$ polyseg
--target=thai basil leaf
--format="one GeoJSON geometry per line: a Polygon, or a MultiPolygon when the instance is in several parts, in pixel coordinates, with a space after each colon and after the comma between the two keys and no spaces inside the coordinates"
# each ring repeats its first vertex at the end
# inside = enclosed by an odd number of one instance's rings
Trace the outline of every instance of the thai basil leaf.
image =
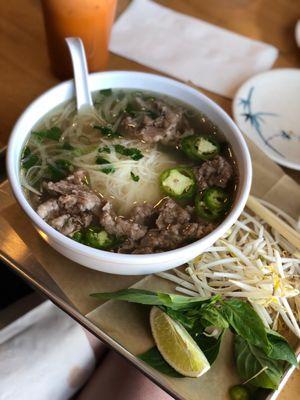
{"type": "Polygon", "coordinates": [[[172,377],[180,378],[184,377],[184,376],[180,374],[169,365],[164,359],[161,355],[157,348],[158,347],[154,347],[137,357],[139,358],[139,359],[145,362],[153,368],[159,371],[160,372],[172,377]]]}
{"type": "Polygon", "coordinates": [[[32,134],[41,140],[46,138],[47,139],[56,140],[54,141],[59,141],[60,137],[61,137],[62,133],[61,129],[58,127],[53,127],[48,130],[37,131],[33,131],[32,134]]]}
{"type": "Polygon", "coordinates": [[[191,307],[189,305],[182,308],[179,307],[177,310],[172,309],[169,307],[165,307],[164,310],[170,317],[178,321],[192,334],[198,334],[203,331],[206,327],[210,326],[214,326],[218,328],[225,329],[229,326],[227,322],[219,312],[214,305],[218,298],[218,296],[205,301],[198,302],[191,307]]]}
{"type": "Polygon", "coordinates": [[[216,338],[207,336],[203,334],[199,334],[195,336],[192,337],[205,355],[210,365],[212,365],[216,359],[219,353],[221,342],[223,337],[224,331],[221,331],[223,332],[219,335],[217,339],[216,338]]]}
{"type": "Polygon", "coordinates": [[[220,310],[223,316],[238,335],[242,337],[250,343],[257,346],[261,348],[266,352],[269,350],[270,346],[267,336],[266,330],[264,325],[260,318],[251,305],[243,301],[234,299],[232,300],[227,300],[222,302],[222,306],[220,310]]]}
{"type": "Polygon", "coordinates": [[[189,313],[184,311],[178,310],[174,310],[168,307],[165,307],[161,306],[161,307],[165,313],[166,312],[172,319],[177,321],[180,322],[192,335],[192,332],[197,330],[197,328],[202,330],[202,327],[199,322],[199,316],[195,315],[189,315],[189,313]]]}
{"type": "Polygon", "coordinates": [[[293,350],[288,343],[285,338],[276,332],[275,331],[271,331],[267,333],[268,339],[271,344],[271,349],[267,353],[269,357],[276,360],[280,360],[285,361],[297,367],[298,365],[297,359],[293,350]]]}
{"type": "Polygon", "coordinates": [[[170,294],[164,293],[154,292],[146,290],[135,289],[131,288],[114,292],[102,293],[96,293],[89,295],[101,299],[112,299],[131,302],[140,304],[149,305],[155,305],[168,307],[174,310],[180,310],[187,309],[201,303],[213,301],[215,300],[215,297],[211,298],[198,297],[193,297],[170,294]]]}
{"type": "Polygon", "coordinates": [[[113,299],[122,301],[126,301],[140,304],[149,305],[163,305],[163,302],[159,298],[155,292],[145,290],[131,289],[119,290],[121,291],[102,293],[96,293],[90,294],[90,296],[106,300],[113,299]]]}
{"type": "Polygon", "coordinates": [[[280,382],[283,372],[283,363],[280,361],[274,360],[264,353],[263,350],[258,347],[253,345],[240,336],[236,335],[234,341],[234,347],[235,357],[238,373],[242,380],[246,380],[251,379],[249,383],[255,386],[268,389],[276,389],[280,382]],[[252,379],[258,372],[262,371],[259,375],[252,379]],[[261,370],[266,367],[268,368],[263,371],[261,370]]]}
{"type": "Polygon", "coordinates": [[[212,303],[216,302],[219,298],[219,296],[215,296],[210,298],[209,297],[205,297],[197,296],[193,297],[180,295],[164,293],[157,293],[157,295],[163,303],[162,305],[164,305],[174,310],[182,310],[182,311],[191,309],[206,303],[212,303]]]}
{"type": "Polygon", "coordinates": [[[210,305],[209,306],[205,306],[201,309],[201,313],[200,318],[202,326],[205,328],[209,326],[212,326],[223,329],[228,329],[229,325],[227,321],[219,311],[217,307],[214,307],[210,305]]]}

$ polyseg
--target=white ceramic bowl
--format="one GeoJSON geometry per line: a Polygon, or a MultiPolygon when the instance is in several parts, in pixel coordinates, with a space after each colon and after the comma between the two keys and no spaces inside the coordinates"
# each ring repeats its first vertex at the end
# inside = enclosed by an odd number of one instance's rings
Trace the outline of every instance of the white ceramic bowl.
{"type": "Polygon", "coordinates": [[[147,90],[171,96],[191,105],[205,114],[221,129],[232,148],[237,161],[239,173],[239,183],[235,201],[231,211],[220,225],[212,232],[201,239],[183,247],[173,250],[155,254],[141,255],[119,254],[95,249],[81,244],[61,234],[45,222],[32,208],[25,197],[20,184],[20,156],[24,145],[34,125],[49,111],[61,103],[74,97],[74,88],[73,81],[68,81],[58,85],[48,91],[35,100],[23,113],[13,128],[8,146],[7,157],[7,169],[9,178],[15,197],[42,237],[51,246],[63,255],[76,262],[90,268],[109,273],[126,275],[145,274],[154,273],[178,266],[193,258],[201,253],[223,235],[238,218],[244,207],[250,191],[252,172],[250,157],[247,146],[238,128],[227,114],[215,103],[195,89],[171,79],[151,74],[132,72],[115,71],[91,74],[89,80],[92,91],[108,88],[125,88],[147,90]]]}

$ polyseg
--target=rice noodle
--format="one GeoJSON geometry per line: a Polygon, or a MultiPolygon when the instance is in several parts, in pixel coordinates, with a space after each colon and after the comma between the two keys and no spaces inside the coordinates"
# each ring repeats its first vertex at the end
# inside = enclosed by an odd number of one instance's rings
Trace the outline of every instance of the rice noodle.
{"type": "Polygon", "coordinates": [[[140,149],[144,157],[137,161],[126,159],[114,150],[113,145],[116,142],[108,139],[102,139],[101,146],[108,146],[111,150],[110,154],[103,153],[103,157],[111,163],[115,168],[115,172],[111,174],[98,173],[102,167],[94,163],[96,155],[99,154],[96,150],[73,159],[73,164],[88,171],[93,189],[101,193],[104,197],[111,198],[114,205],[120,213],[127,214],[134,204],[141,204],[144,202],[155,204],[161,197],[161,195],[158,183],[161,171],[176,164],[175,159],[171,159],[168,155],[158,150],[156,146],[150,147],[136,140],[120,139],[117,142],[127,148],[131,147],[140,149]],[[131,173],[139,177],[138,185],[132,178],[131,173]]]}
{"type": "Polygon", "coordinates": [[[123,137],[114,139],[108,138],[96,129],[95,125],[106,126],[114,132],[116,132],[123,116],[124,110],[132,99],[133,93],[129,92],[125,94],[117,91],[108,96],[100,93],[95,99],[95,109],[87,109],[83,113],[77,114],[74,101],[69,102],[46,115],[41,124],[36,127],[35,131],[49,129],[54,126],[60,128],[62,133],[58,143],[51,140],[41,142],[33,134],[29,141],[31,154],[38,157],[41,163],[30,168],[22,178],[22,184],[28,191],[38,194],[40,181],[46,177],[49,165],[55,168],[57,160],[65,160],[77,168],[81,168],[89,172],[91,187],[105,197],[110,199],[117,212],[126,215],[135,204],[142,204],[146,202],[155,204],[160,200],[161,196],[159,185],[159,174],[165,169],[177,164],[178,160],[168,153],[160,151],[156,145],[150,146],[136,139],[124,138],[123,137]],[[127,148],[138,148],[144,157],[137,161],[116,152],[113,146],[117,143],[127,148]],[[113,165],[114,173],[105,173],[107,164],[97,164],[96,159],[99,155],[113,165]],[[110,153],[99,153],[99,147],[109,146],[110,153]],[[70,149],[66,149],[62,145],[68,142],[70,149]],[[138,177],[138,182],[133,180],[132,174],[138,177]]]}

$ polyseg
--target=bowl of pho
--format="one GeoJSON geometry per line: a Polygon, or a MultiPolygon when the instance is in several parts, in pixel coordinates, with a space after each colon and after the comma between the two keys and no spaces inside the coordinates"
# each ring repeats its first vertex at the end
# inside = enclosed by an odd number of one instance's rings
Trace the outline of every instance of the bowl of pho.
{"type": "Polygon", "coordinates": [[[8,146],[7,167],[9,178],[15,197],[38,231],[49,244],[63,255],[80,264],[104,272],[118,274],[146,274],[166,270],[186,262],[198,255],[218,240],[238,218],[244,207],[250,190],[252,170],[247,146],[239,130],[227,114],[217,105],[195,89],[171,79],[151,74],[133,72],[118,71],[91,74],[89,78],[95,108],[78,113],[76,109],[73,81],[64,82],[43,94],[24,111],[13,129],[8,146]]]}

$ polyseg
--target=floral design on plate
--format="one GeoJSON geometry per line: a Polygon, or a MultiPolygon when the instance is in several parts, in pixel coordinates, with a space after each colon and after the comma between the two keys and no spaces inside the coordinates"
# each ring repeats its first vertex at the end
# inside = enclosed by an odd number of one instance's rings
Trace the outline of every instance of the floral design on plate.
{"type": "Polygon", "coordinates": [[[233,110],[234,118],[243,133],[252,140],[270,157],[279,164],[295,169],[300,170],[300,125],[299,120],[300,112],[300,71],[295,69],[277,69],[255,76],[248,81],[238,90],[233,103],[233,110]]]}

